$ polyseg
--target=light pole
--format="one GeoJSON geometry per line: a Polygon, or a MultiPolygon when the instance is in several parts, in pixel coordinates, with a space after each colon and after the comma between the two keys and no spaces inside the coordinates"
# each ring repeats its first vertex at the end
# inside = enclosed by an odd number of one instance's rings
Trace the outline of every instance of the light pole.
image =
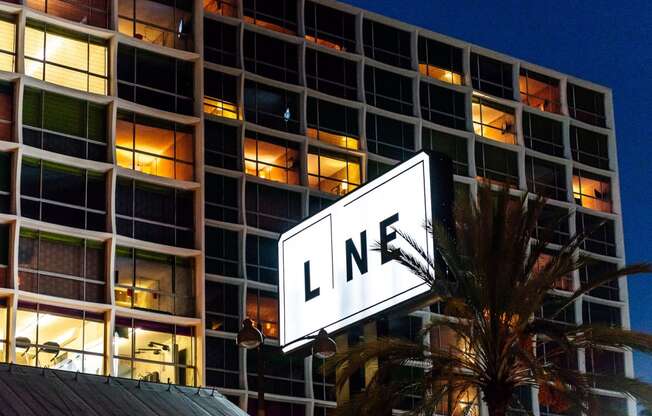
{"type": "MultiPolygon", "coordinates": [[[[258,324],[258,328],[254,327],[254,323],[250,318],[246,318],[242,323],[242,327],[237,336],[237,345],[248,350],[258,348],[257,367],[257,388],[258,392],[257,409],[257,416],[265,416],[264,360],[263,356],[264,336],[260,324],[258,324]]],[[[322,328],[316,336],[308,336],[302,339],[313,339],[312,348],[312,354],[321,359],[327,359],[336,354],[336,344],[334,340],[330,338],[325,330],[322,328]]]]}

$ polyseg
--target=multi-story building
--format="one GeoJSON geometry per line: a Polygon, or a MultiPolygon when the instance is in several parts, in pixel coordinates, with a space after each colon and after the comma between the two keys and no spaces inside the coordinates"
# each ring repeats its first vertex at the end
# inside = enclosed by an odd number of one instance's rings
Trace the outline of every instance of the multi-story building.
{"type": "MultiPolygon", "coordinates": [[[[256,351],[240,351],[233,340],[245,315],[261,323],[265,336],[267,407],[271,415],[325,415],[335,404],[334,380],[317,372],[320,362],[307,355],[282,356],[277,344],[278,327],[276,239],[281,232],[421,149],[436,149],[453,158],[457,197],[474,196],[479,182],[492,181],[509,185],[515,193],[531,192],[549,197],[548,213],[569,212],[568,220],[556,227],[555,240],[560,243],[576,232],[596,228],[582,252],[601,261],[559,283],[558,297],[591,280],[597,271],[623,265],[624,253],[617,159],[611,89],[331,0],[99,0],[92,2],[77,0],[0,0],[0,351],[2,361],[182,384],[216,386],[249,413],[256,407],[256,351]]],[[[563,319],[570,323],[593,322],[629,326],[626,280],[622,280],[583,297],[563,319]]],[[[434,307],[351,330],[345,340],[352,343],[371,333],[411,336],[438,310],[434,307]]],[[[582,351],[574,362],[583,370],[633,375],[632,353],[620,351],[582,351]]],[[[524,391],[520,400],[541,416],[555,414],[533,391],[524,391]]],[[[634,400],[597,388],[595,394],[634,413],[634,400]]],[[[349,391],[361,390],[365,378],[364,373],[349,382],[349,391]]]]}

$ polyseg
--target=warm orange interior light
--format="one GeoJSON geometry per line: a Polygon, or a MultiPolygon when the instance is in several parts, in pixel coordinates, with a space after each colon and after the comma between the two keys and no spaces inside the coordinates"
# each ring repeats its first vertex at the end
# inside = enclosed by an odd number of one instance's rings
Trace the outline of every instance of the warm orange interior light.
{"type": "Polygon", "coordinates": [[[502,111],[479,102],[473,102],[472,107],[473,125],[475,134],[486,138],[505,143],[512,144],[516,144],[516,137],[514,132],[515,126],[515,119],[514,115],[502,111]]]}
{"type": "Polygon", "coordinates": [[[204,113],[216,116],[221,117],[232,119],[238,119],[238,107],[236,104],[226,101],[218,99],[208,97],[204,97],[204,113]]]}
{"type": "Polygon", "coordinates": [[[317,140],[323,141],[343,148],[357,150],[359,145],[358,139],[351,137],[343,135],[339,135],[320,130],[313,128],[308,128],[306,132],[307,137],[317,140]]]}
{"type": "Polygon", "coordinates": [[[609,189],[609,184],[599,180],[573,175],[573,193],[575,201],[581,206],[603,212],[612,212],[612,204],[608,197],[609,189]]]}
{"type": "Polygon", "coordinates": [[[537,108],[542,111],[553,112],[558,113],[560,110],[560,99],[559,88],[544,82],[521,75],[519,77],[519,87],[521,95],[521,101],[530,106],[537,108]]]}
{"type": "Polygon", "coordinates": [[[203,3],[204,10],[207,12],[216,14],[224,16],[236,17],[236,10],[234,5],[224,1],[216,0],[204,0],[203,3]]]}
{"type": "Polygon", "coordinates": [[[267,29],[291,35],[295,35],[295,32],[277,24],[265,21],[258,18],[255,19],[249,16],[243,16],[243,20],[248,23],[263,27],[267,29]]]}
{"type": "Polygon", "coordinates": [[[420,73],[427,76],[438,80],[456,85],[462,85],[462,79],[460,74],[431,65],[420,63],[419,68],[420,73]]]}
{"type": "Polygon", "coordinates": [[[345,48],[343,46],[333,42],[323,39],[308,35],[305,35],[305,39],[312,42],[319,44],[319,45],[334,49],[340,51],[345,51],[345,48]]]}

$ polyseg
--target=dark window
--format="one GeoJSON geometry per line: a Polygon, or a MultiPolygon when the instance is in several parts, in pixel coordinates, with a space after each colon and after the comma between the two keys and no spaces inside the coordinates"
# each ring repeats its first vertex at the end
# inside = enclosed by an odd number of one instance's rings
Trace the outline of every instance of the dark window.
{"type": "MultiPolygon", "coordinates": [[[[612,376],[621,377],[625,377],[625,358],[623,352],[602,349],[592,348],[587,348],[585,351],[586,370],[588,374],[593,374],[604,377],[608,377],[612,376]]],[[[594,383],[594,387],[600,388],[602,383],[598,382],[594,383]]]]}
{"type": "Polygon", "coordinates": [[[110,2],[104,0],[92,1],[94,2],[75,0],[71,1],[65,0],[27,0],[23,3],[31,8],[58,17],[67,19],[77,23],[80,22],[85,24],[102,28],[109,28],[109,19],[108,15],[110,2]]]}
{"type": "Polygon", "coordinates": [[[194,47],[192,26],[193,0],[118,0],[119,30],[122,34],[161,46],[191,51],[194,47]]]}
{"type": "Polygon", "coordinates": [[[206,273],[230,277],[240,278],[242,274],[239,264],[240,242],[239,234],[233,231],[207,226],[205,229],[205,263],[206,273]]]}
{"type": "Polygon", "coordinates": [[[467,141],[465,138],[426,128],[422,128],[422,145],[423,149],[431,150],[440,152],[450,157],[453,163],[454,174],[468,176],[468,160],[467,141]]]}
{"type": "Polygon", "coordinates": [[[357,62],[347,60],[329,53],[320,52],[310,48],[306,48],[306,68],[307,86],[312,89],[331,95],[350,100],[358,100],[357,87],[357,62]]]}
{"type": "Polygon", "coordinates": [[[407,316],[396,317],[381,319],[377,322],[378,337],[384,337],[401,338],[406,340],[410,340],[417,343],[421,337],[422,321],[421,317],[407,316]]]}
{"type": "Polygon", "coordinates": [[[351,14],[309,1],[305,1],[305,25],[306,39],[324,46],[341,51],[346,51],[354,53],[356,49],[355,22],[355,16],[351,14]]]}
{"type": "Polygon", "coordinates": [[[238,389],[240,387],[239,378],[240,363],[239,358],[239,348],[233,339],[226,339],[206,336],[206,386],[238,389]]]}
{"type": "Polygon", "coordinates": [[[299,94],[251,81],[245,81],[245,97],[244,101],[245,109],[245,120],[251,122],[267,127],[296,134],[300,132],[299,98],[299,94]]]}
{"type": "MultiPolygon", "coordinates": [[[[322,369],[326,361],[313,356],[312,361],[313,389],[316,401],[317,400],[329,401],[336,402],[335,376],[334,372],[323,373],[322,369]]],[[[321,409],[316,409],[315,416],[326,416],[327,414],[323,408],[321,409]],[[325,413],[318,413],[317,410],[323,410],[325,413]]]]}
{"type": "Polygon", "coordinates": [[[10,284],[10,278],[13,280],[9,272],[8,263],[9,265],[9,248],[10,246],[9,242],[10,234],[9,225],[5,224],[0,224],[0,287],[9,287],[14,284],[10,284]]]}
{"type": "Polygon", "coordinates": [[[618,397],[594,396],[589,403],[589,414],[594,415],[624,416],[629,415],[627,399],[618,397]]]}
{"type": "Polygon", "coordinates": [[[27,145],[70,156],[98,161],[107,161],[107,124],[108,118],[106,106],[27,87],[24,92],[23,105],[23,142],[27,145]]]}
{"type": "Polygon", "coordinates": [[[278,249],[277,240],[251,234],[247,234],[246,239],[246,257],[247,279],[269,284],[278,284],[278,249]]]}
{"type": "Polygon", "coordinates": [[[238,94],[239,86],[238,77],[207,69],[204,69],[204,94],[203,109],[204,113],[220,117],[235,119],[239,119],[238,108],[238,94]]]}
{"type": "Polygon", "coordinates": [[[553,341],[543,342],[538,339],[536,348],[537,358],[541,357],[540,361],[544,362],[546,364],[550,364],[558,366],[560,368],[571,370],[577,370],[578,368],[577,349],[569,350],[565,345],[563,346],[553,341]]]}
{"type": "Polygon", "coordinates": [[[105,265],[105,246],[103,242],[87,240],[76,237],[32,230],[23,228],[20,232],[19,247],[19,264],[18,268],[19,278],[19,289],[39,294],[91,302],[104,303],[106,296],[105,265]]]}
{"type": "Polygon", "coordinates": [[[475,152],[477,175],[491,182],[499,182],[514,187],[518,187],[518,173],[517,154],[513,152],[504,149],[479,142],[475,143],[475,152]]]}
{"type": "Polygon", "coordinates": [[[298,84],[298,47],[296,44],[288,43],[279,39],[254,32],[248,31],[244,31],[244,64],[246,70],[271,79],[284,82],[298,84]]]}
{"type": "Polygon", "coordinates": [[[536,315],[539,318],[565,324],[576,324],[575,308],[571,306],[564,309],[561,312],[557,313],[562,302],[566,302],[567,298],[563,298],[559,296],[551,295],[547,295],[540,309],[536,315]]]}
{"type": "Polygon", "coordinates": [[[10,213],[11,207],[11,191],[13,180],[12,156],[8,153],[0,153],[0,213],[10,213]]]}
{"type": "Polygon", "coordinates": [[[116,248],[114,281],[115,285],[115,305],[131,308],[183,316],[195,316],[194,269],[194,260],[165,254],[119,246],[116,248]]]}
{"type": "MultiPolygon", "coordinates": [[[[12,141],[14,135],[13,131],[14,109],[13,85],[6,82],[0,82],[0,140],[12,141]]],[[[4,55],[2,53],[2,49],[0,49],[0,59],[4,59],[4,55]]],[[[3,22],[2,16],[0,16],[0,22],[3,22]]],[[[13,56],[12,61],[13,63],[13,56]]]]}
{"type": "Polygon", "coordinates": [[[67,226],[97,231],[106,231],[106,182],[104,174],[25,157],[22,162],[21,175],[21,207],[22,215],[34,219],[67,226]]]}
{"type": "Polygon", "coordinates": [[[453,128],[464,130],[466,129],[466,117],[465,94],[461,93],[429,83],[420,82],[420,96],[421,114],[422,118],[431,122],[453,128]]]}
{"type": "Polygon", "coordinates": [[[582,305],[583,321],[584,324],[595,325],[602,325],[619,327],[622,325],[621,320],[621,308],[591,302],[587,301],[583,301],[582,305]]]}
{"type": "Polygon", "coordinates": [[[610,256],[616,256],[615,233],[613,221],[586,214],[579,211],[576,216],[577,233],[583,233],[587,235],[582,245],[582,249],[599,254],[610,256]]]}
{"type": "Polygon", "coordinates": [[[238,30],[237,26],[232,26],[225,23],[219,22],[212,19],[204,18],[204,57],[207,62],[233,67],[237,66],[238,35],[237,34],[238,30]]]}
{"type": "Polygon", "coordinates": [[[207,320],[206,327],[209,330],[236,333],[240,330],[240,313],[241,303],[240,286],[206,280],[205,285],[205,296],[206,320],[207,320]]]}
{"type": "Polygon", "coordinates": [[[204,124],[204,158],[207,165],[238,171],[241,169],[239,146],[240,140],[237,127],[206,120],[204,124]]]}
{"type": "Polygon", "coordinates": [[[577,169],[573,169],[573,191],[575,203],[584,207],[603,212],[612,212],[611,181],[609,177],[599,175],[583,170],[577,169]]]}
{"type": "Polygon", "coordinates": [[[335,201],[329,198],[311,195],[309,198],[309,211],[308,215],[311,216],[317,213],[331,205],[335,201]]]}
{"type": "Polygon", "coordinates": [[[419,70],[422,74],[451,84],[460,85],[464,83],[464,79],[462,59],[462,49],[440,42],[430,39],[419,37],[418,42],[419,70]]]}
{"type": "Polygon", "coordinates": [[[591,166],[606,170],[609,169],[609,160],[608,137],[602,134],[573,126],[570,126],[570,140],[572,156],[573,160],[591,166]]]}
{"type": "Polygon", "coordinates": [[[367,167],[367,182],[368,182],[378,177],[392,169],[395,166],[384,163],[369,159],[368,158],[367,167]]]}
{"type": "Polygon", "coordinates": [[[119,177],[116,186],[116,226],[118,234],[137,239],[174,246],[190,248],[194,247],[194,225],[193,192],[164,187],[144,182],[119,177]]]}
{"type": "Polygon", "coordinates": [[[166,177],[181,180],[194,180],[194,127],[125,111],[119,110],[117,114],[116,133],[116,161],[119,166],[152,175],[166,177]]]}
{"type": "Polygon", "coordinates": [[[369,151],[396,160],[406,160],[414,153],[415,147],[414,134],[415,136],[415,126],[411,124],[370,113],[367,113],[366,122],[367,147],[369,151]]]}
{"type": "Polygon", "coordinates": [[[193,63],[158,54],[142,49],[120,44],[118,48],[118,94],[120,98],[140,104],[156,108],[161,110],[189,115],[193,115],[193,99],[194,77],[193,63]]]}
{"type": "Polygon", "coordinates": [[[568,242],[570,234],[568,218],[568,211],[563,208],[551,205],[545,205],[541,211],[537,220],[535,232],[535,237],[550,243],[562,245],[568,242]]]}
{"type": "Polygon", "coordinates": [[[412,79],[387,71],[370,66],[365,66],[365,95],[367,104],[390,111],[407,115],[413,115],[413,102],[412,79]]]}
{"type": "Polygon", "coordinates": [[[521,101],[526,104],[544,111],[556,113],[560,113],[561,109],[559,85],[559,80],[522,68],[520,69],[519,84],[521,101]]]}
{"type": "MultiPolygon", "coordinates": [[[[265,414],[271,416],[306,416],[306,405],[286,402],[274,402],[266,399],[265,404],[265,414]]],[[[248,398],[248,407],[250,414],[255,414],[258,408],[257,401],[255,398],[248,398]]]]}
{"type": "Polygon", "coordinates": [[[567,200],[566,172],[564,166],[544,160],[526,156],[525,161],[525,169],[528,191],[537,194],[546,198],[550,198],[565,201],[567,200]]]}
{"type": "Polygon", "coordinates": [[[206,219],[235,223],[240,222],[239,211],[240,188],[238,183],[238,179],[206,172],[205,175],[205,215],[206,219]]]}
{"type": "Polygon", "coordinates": [[[265,28],[283,33],[292,34],[297,33],[297,5],[296,0],[243,0],[243,13],[245,22],[252,23],[265,28]]]}
{"type": "MultiPolygon", "coordinates": [[[[617,264],[591,259],[586,259],[587,264],[580,268],[579,271],[580,282],[583,288],[589,285],[597,279],[601,278],[606,275],[615,272],[618,268],[617,264]]],[[[604,299],[616,301],[620,301],[619,287],[619,283],[618,279],[616,279],[605,283],[589,292],[588,295],[604,299]]]]}
{"type": "MultiPolygon", "coordinates": [[[[305,397],[305,390],[304,357],[296,354],[283,354],[278,347],[264,345],[262,349],[265,361],[265,387],[267,393],[289,396],[301,397],[305,397]]],[[[259,350],[254,349],[247,351],[248,386],[252,391],[257,391],[257,367],[259,350]]],[[[277,413],[271,412],[267,414],[289,415],[292,414],[287,412],[277,413]]]]}
{"type": "Polygon", "coordinates": [[[564,147],[562,133],[562,123],[558,121],[523,111],[523,130],[525,145],[533,150],[559,157],[564,157],[564,147]]]}
{"type": "Polygon", "coordinates": [[[247,182],[246,187],[246,211],[247,225],[279,233],[284,231],[299,222],[302,217],[302,199],[300,193],[251,182],[247,182]]]}
{"type": "Polygon", "coordinates": [[[410,33],[372,20],[365,19],[363,23],[363,40],[365,56],[387,64],[409,69],[412,65],[411,58],[411,37],[410,33]]]}
{"type": "Polygon", "coordinates": [[[601,127],[606,127],[605,108],[605,99],[604,94],[594,91],[569,83],[567,89],[568,104],[570,116],[578,120],[601,127]]]}
{"type": "Polygon", "coordinates": [[[307,112],[307,118],[308,128],[306,134],[308,137],[322,141],[341,147],[349,149],[359,149],[359,114],[358,110],[328,101],[316,99],[318,98],[308,97],[307,112]]]}
{"type": "Polygon", "coordinates": [[[475,53],[471,53],[471,75],[473,88],[499,97],[510,99],[514,98],[513,88],[512,65],[487,57],[479,55],[475,53]]]}

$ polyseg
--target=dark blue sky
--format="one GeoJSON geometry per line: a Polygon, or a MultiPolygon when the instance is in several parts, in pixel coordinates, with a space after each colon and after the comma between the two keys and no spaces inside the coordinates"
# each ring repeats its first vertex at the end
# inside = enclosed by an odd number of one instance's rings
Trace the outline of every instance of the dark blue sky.
{"type": "MultiPolygon", "coordinates": [[[[568,1],[543,0],[539,1],[405,0],[343,0],[351,4],[528,61],[613,88],[627,257],[628,263],[652,259],[652,193],[648,193],[652,185],[652,133],[646,130],[652,123],[652,2],[645,0],[606,1],[602,0],[568,1]]],[[[631,320],[633,329],[652,332],[652,276],[629,278],[631,320]]],[[[637,376],[652,382],[652,358],[637,356],[635,362],[637,376]]]]}

